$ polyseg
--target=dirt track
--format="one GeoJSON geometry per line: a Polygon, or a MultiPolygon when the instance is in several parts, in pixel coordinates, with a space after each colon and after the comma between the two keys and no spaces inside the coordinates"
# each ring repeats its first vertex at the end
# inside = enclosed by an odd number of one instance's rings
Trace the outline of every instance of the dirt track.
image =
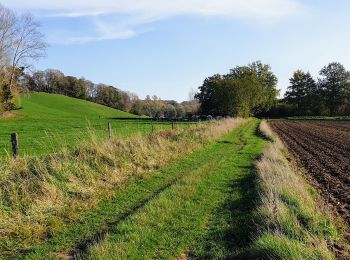
{"type": "Polygon", "coordinates": [[[271,121],[270,124],[274,130],[295,156],[299,162],[307,171],[311,175],[310,179],[314,186],[320,190],[325,201],[332,205],[337,212],[344,218],[346,222],[350,225],[350,122],[318,121],[300,121],[279,120],[275,121],[271,121]]]}

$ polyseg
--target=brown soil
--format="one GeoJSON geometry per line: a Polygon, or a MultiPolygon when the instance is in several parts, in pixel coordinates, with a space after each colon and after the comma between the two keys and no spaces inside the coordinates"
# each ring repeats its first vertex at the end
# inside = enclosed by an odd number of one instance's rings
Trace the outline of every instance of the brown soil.
{"type": "Polygon", "coordinates": [[[289,149],[295,156],[301,166],[305,168],[310,177],[311,182],[320,192],[325,201],[332,206],[337,213],[350,225],[350,121],[342,121],[338,122],[330,121],[304,121],[276,120],[269,122],[273,129],[279,136],[289,149]]]}

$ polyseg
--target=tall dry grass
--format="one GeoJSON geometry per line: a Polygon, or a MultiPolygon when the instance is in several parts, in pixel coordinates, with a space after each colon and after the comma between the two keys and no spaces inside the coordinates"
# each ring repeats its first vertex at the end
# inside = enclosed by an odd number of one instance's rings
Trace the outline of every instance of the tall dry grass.
{"type": "Polygon", "coordinates": [[[170,131],[163,131],[147,135],[139,135],[124,140],[120,139],[113,139],[101,141],[92,134],[89,140],[81,144],[73,151],[63,150],[58,153],[42,158],[21,158],[17,160],[8,160],[0,166],[0,257],[13,250],[25,250],[35,244],[40,243],[53,236],[66,225],[80,220],[81,213],[97,206],[100,201],[112,197],[117,189],[127,184],[130,179],[147,177],[155,171],[175,160],[179,159],[200,148],[246,122],[246,119],[237,118],[198,124],[185,129],[177,129],[170,131]]]}
{"type": "Polygon", "coordinates": [[[264,150],[262,157],[256,164],[259,179],[260,199],[260,205],[256,212],[256,217],[259,231],[259,235],[251,248],[251,256],[259,255],[270,259],[333,259],[334,257],[332,250],[335,246],[344,243],[343,239],[335,224],[335,221],[331,213],[326,208],[317,192],[307,184],[302,175],[294,165],[294,164],[287,160],[288,153],[283,144],[270,128],[266,121],[262,121],[260,127],[260,131],[273,142],[264,150]]]}

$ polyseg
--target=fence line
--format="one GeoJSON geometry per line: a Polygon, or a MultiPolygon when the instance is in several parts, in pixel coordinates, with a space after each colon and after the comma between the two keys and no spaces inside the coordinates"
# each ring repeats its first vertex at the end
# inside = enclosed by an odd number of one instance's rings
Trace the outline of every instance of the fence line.
{"type": "Polygon", "coordinates": [[[114,134],[119,132],[120,137],[125,135],[128,136],[137,132],[153,133],[158,130],[174,130],[178,124],[183,126],[195,124],[198,122],[168,122],[146,121],[131,122],[123,121],[123,124],[111,121],[107,123],[107,127],[99,124],[93,126],[89,125],[83,126],[58,128],[54,129],[43,130],[44,133],[37,137],[33,137],[33,133],[36,128],[31,128],[19,131],[15,133],[11,132],[5,133],[0,133],[0,146],[6,149],[0,150],[0,158],[1,156],[1,152],[7,151],[6,147],[12,150],[12,154],[14,158],[18,157],[20,153],[19,138],[21,138],[21,146],[24,151],[33,151],[38,150],[39,145],[54,149],[59,146],[70,145],[89,136],[89,129],[99,137],[102,137],[102,134],[111,138],[114,134]],[[88,130],[83,132],[78,130],[88,130]],[[10,135],[10,143],[8,140],[10,135]]]}

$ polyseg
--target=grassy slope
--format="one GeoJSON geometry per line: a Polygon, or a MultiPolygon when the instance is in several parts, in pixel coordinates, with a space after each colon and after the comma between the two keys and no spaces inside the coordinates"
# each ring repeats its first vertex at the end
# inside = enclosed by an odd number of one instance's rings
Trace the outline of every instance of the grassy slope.
{"type": "MultiPolygon", "coordinates": [[[[111,118],[122,117],[137,117],[128,113],[110,108],[90,102],[54,94],[40,93],[22,95],[20,106],[23,108],[13,112],[19,117],[15,118],[0,118],[0,158],[6,156],[6,151],[10,151],[10,133],[17,132],[20,137],[20,148],[21,154],[40,155],[55,152],[59,147],[66,146],[70,147],[89,136],[88,127],[90,127],[97,135],[107,137],[107,123],[111,118]]],[[[130,123],[123,121],[112,121],[114,134],[123,136],[138,132],[150,131],[151,127],[149,124],[141,123],[130,123]]]]}
{"type": "Polygon", "coordinates": [[[80,256],[95,259],[127,259],[172,258],[185,253],[195,257],[220,258],[233,257],[249,243],[249,232],[251,225],[250,213],[254,206],[254,161],[260,153],[264,146],[264,141],[255,135],[257,121],[253,121],[230,134],[225,138],[178,164],[175,173],[183,175],[170,187],[125,219],[121,221],[111,229],[101,242],[90,247],[80,256]]]}
{"type": "Polygon", "coordinates": [[[131,114],[111,108],[87,101],[54,94],[40,93],[33,93],[31,94],[24,94],[21,98],[21,105],[22,109],[15,111],[15,113],[21,115],[33,118],[33,119],[58,120],[57,116],[61,118],[95,119],[97,117],[136,117],[131,114]]]}

